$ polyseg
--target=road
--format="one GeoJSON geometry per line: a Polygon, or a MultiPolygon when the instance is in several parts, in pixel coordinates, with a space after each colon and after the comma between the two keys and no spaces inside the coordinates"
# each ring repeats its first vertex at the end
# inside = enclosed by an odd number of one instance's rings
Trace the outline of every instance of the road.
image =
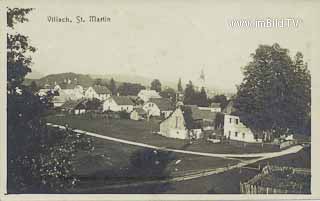
{"type": "MultiPolygon", "coordinates": [[[[191,151],[175,149],[150,145],[138,142],[130,141],[112,137],[106,136],[99,134],[82,130],[77,129],[73,129],[74,132],[94,137],[112,141],[131,145],[152,149],[169,151],[178,153],[189,154],[195,155],[212,157],[227,158],[259,158],[257,157],[266,158],[271,158],[289,154],[296,153],[302,149],[303,147],[299,145],[294,146],[284,150],[277,152],[259,153],[237,154],[219,154],[200,152],[191,151]]],[[[65,126],[58,125],[50,123],[47,123],[48,126],[56,127],[61,129],[65,129],[65,126]]]]}

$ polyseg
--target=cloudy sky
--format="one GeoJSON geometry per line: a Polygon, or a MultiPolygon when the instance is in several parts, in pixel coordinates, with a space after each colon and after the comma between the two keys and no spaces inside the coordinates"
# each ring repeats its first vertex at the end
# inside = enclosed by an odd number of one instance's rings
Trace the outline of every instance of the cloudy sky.
{"type": "Polygon", "coordinates": [[[250,61],[250,54],[261,44],[272,44],[277,41],[281,46],[289,49],[293,55],[297,51],[301,51],[305,56],[305,60],[309,62],[312,54],[312,46],[315,35],[316,14],[318,11],[314,5],[314,1],[291,1],[291,4],[286,1],[240,1],[208,1],[204,0],[196,1],[169,0],[157,1],[147,1],[139,0],[134,2],[129,1],[106,1],[102,4],[97,1],[80,1],[61,4],[57,1],[53,1],[44,3],[24,4],[24,7],[32,7],[36,8],[29,16],[30,21],[16,27],[17,31],[22,32],[29,36],[33,44],[38,50],[33,56],[33,69],[44,74],[67,72],[73,72],[89,74],[106,74],[110,73],[133,74],[141,75],[162,80],[177,81],[180,76],[185,82],[190,79],[195,80],[199,77],[200,71],[204,69],[208,85],[217,87],[222,89],[235,90],[235,85],[240,83],[242,79],[241,67],[250,61]],[[283,28],[276,27],[266,28],[231,27],[231,20],[243,20],[268,19],[284,19],[291,18],[301,20],[296,28],[292,26],[283,28]],[[111,17],[111,23],[75,23],[76,15],[86,18],[91,15],[111,17]],[[74,23],[48,23],[47,16],[70,17],[74,23]]]}

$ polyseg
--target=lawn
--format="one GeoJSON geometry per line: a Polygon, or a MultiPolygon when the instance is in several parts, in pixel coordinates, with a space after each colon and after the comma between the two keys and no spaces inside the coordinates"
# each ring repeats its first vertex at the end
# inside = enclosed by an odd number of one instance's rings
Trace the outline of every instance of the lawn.
{"type": "MultiPolygon", "coordinates": [[[[151,194],[155,193],[178,194],[240,194],[240,181],[243,182],[247,181],[255,176],[260,171],[254,169],[242,168],[241,171],[238,169],[234,169],[220,174],[203,177],[191,180],[184,181],[172,183],[160,184],[145,185],[134,187],[112,189],[94,190],[86,193],[111,193],[120,194],[124,193],[135,194],[151,194]]],[[[310,149],[304,149],[297,153],[289,155],[258,162],[262,165],[267,163],[268,161],[270,165],[288,166],[308,168],[310,167],[310,149]]],[[[257,167],[259,163],[249,166],[251,167],[257,167]]]]}
{"type": "Polygon", "coordinates": [[[154,120],[146,121],[137,121],[122,119],[92,119],[86,116],[72,116],[74,115],[60,116],[52,115],[47,118],[47,121],[56,124],[63,125],[68,124],[70,127],[84,130],[94,132],[99,134],[118,138],[162,147],[180,149],[203,152],[216,153],[251,153],[268,152],[279,151],[279,147],[268,144],[264,144],[263,148],[260,144],[249,144],[245,147],[238,144],[212,144],[199,140],[191,145],[188,145],[188,140],[183,140],[168,138],[153,133],[159,130],[159,121],[154,120]]]}
{"type": "Polygon", "coordinates": [[[184,154],[140,148],[136,146],[103,140],[92,137],[87,138],[91,138],[94,146],[94,150],[90,152],[85,151],[81,151],[76,154],[73,162],[74,172],[80,179],[75,188],[69,191],[72,192],[83,192],[84,189],[90,189],[89,192],[94,191],[95,188],[112,184],[127,183],[154,180],[168,178],[181,175],[191,171],[196,171],[232,165],[239,162],[236,160],[208,157],[184,154]]]}

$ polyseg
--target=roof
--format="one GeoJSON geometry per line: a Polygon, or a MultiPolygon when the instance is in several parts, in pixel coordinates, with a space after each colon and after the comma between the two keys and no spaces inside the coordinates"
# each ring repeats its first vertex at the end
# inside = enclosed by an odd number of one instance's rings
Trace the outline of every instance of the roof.
{"type": "Polygon", "coordinates": [[[199,106],[193,105],[186,105],[182,107],[183,110],[187,108],[190,108],[191,110],[191,115],[193,120],[201,120],[205,119],[210,120],[215,120],[217,112],[216,114],[216,112],[212,112],[209,110],[201,110],[197,107],[199,106]]]}
{"type": "Polygon", "coordinates": [[[138,114],[143,115],[141,114],[146,114],[146,111],[141,108],[137,108],[133,111],[136,111],[138,114]]]}
{"type": "Polygon", "coordinates": [[[112,96],[111,98],[119,105],[134,105],[133,101],[127,96],[112,96]]]}
{"type": "Polygon", "coordinates": [[[97,94],[111,94],[111,91],[105,86],[98,85],[94,85],[92,88],[94,89],[97,94]]]}
{"type": "Polygon", "coordinates": [[[80,103],[81,105],[82,103],[85,108],[85,103],[86,99],[80,99],[78,100],[69,100],[64,103],[61,107],[62,108],[68,110],[76,109],[79,105],[80,107],[80,103]]]}
{"type": "Polygon", "coordinates": [[[174,105],[170,99],[166,98],[152,98],[147,102],[151,102],[157,105],[161,112],[162,111],[170,111],[175,109],[174,105]]]}
{"type": "Polygon", "coordinates": [[[233,100],[229,100],[228,104],[227,105],[223,110],[224,113],[229,114],[233,114],[236,110],[234,107],[234,101],[233,100]]]}
{"type": "Polygon", "coordinates": [[[161,97],[157,91],[153,90],[147,90],[143,89],[145,90],[141,90],[138,95],[139,96],[146,96],[150,98],[159,98],[161,97]]]}

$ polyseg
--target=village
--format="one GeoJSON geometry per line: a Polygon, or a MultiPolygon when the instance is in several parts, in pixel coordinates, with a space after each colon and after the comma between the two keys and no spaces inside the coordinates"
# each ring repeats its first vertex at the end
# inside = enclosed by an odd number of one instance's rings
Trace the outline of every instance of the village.
{"type": "MultiPolygon", "coordinates": [[[[240,118],[234,114],[233,100],[230,97],[223,109],[220,102],[212,102],[209,106],[189,105],[185,105],[183,101],[184,97],[183,92],[175,92],[173,101],[173,97],[163,97],[155,90],[150,88],[141,90],[135,95],[129,95],[125,96],[117,94],[113,94],[107,86],[95,85],[85,88],[78,84],[76,79],[65,79],[64,88],[61,88],[56,82],[52,85],[46,84],[46,88],[41,89],[36,93],[40,96],[47,96],[48,92],[55,94],[52,101],[56,111],[71,115],[82,115],[89,114],[102,117],[122,119],[129,119],[135,121],[148,121],[153,118],[159,122],[159,129],[155,129],[157,134],[170,138],[189,140],[195,140],[204,139],[209,142],[214,143],[222,143],[228,140],[249,143],[255,143],[259,144],[268,143],[281,144],[282,148],[296,143],[292,135],[282,136],[278,139],[271,139],[270,136],[255,133],[241,122],[240,118]]],[[[205,77],[202,71],[199,80],[200,86],[195,86],[196,90],[205,89],[205,77]]]]}
{"type": "MultiPolygon", "coordinates": [[[[90,135],[94,136],[95,150],[90,154],[83,153],[81,161],[94,160],[89,167],[81,163],[77,166],[80,177],[87,177],[100,171],[104,172],[98,182],[95,180],[81,181],[80,184],[86,186],[93,186],[94,191],[102,187],[101,192],[119,192],[119,186],[112,190],[112,186],[106,185],[104,178],[114,178],[110,175],[115,167],[121,176],[120,183],[126,173],[122,173],[121,166],[99,165],[96,161],[107,161],[112,164],[119,162],[117,155],[120,150],[135,146],[148,148],[153,147],[155,157],[161,153],[179,152],[211,157],[198,158],[183,154],[172,162],[168,163],[164,169],[171,176],[165,178],[179,179],[182,175],[182,180],[188,180],[189,174],[200,174],[198,178],[202,178],[204,174],[214,174],[220,168],[227,170],[241,167],[240,172],[250,175],[254,172],[259,173],[254,177],[264,178],[268,175],[279,174],[273,172],[274,167],[278,172],[278,166],[268,166],[269,162],[257,162],[277,154],[299,150],[301,144],[308,148],[309,142],[305,138],[301,139],[293,134],[284,134],[278,137],[271,136],[264,133],[256,133],[242,122],[240,117],[236,115],[232,96],[228,97],[210,92],[206,87],[205,75],[202,70],[193,87],[195,93],[214,94],[210,96],[205,96],[207,100],[217,100],[204,105],[198,100],[199,104],[185,104],[185,94],[188,89],[175,91],[171,90],[171,96],[162,92],[152,84],[143,88],[136,90],[137,94],[124,95],[109,88],[99,80],[91,86],[84,87],[74,78],[65,78],[60,85],[55,81],[48,83],[42,88],[35,92],[40,98],[52,94],[52,114],[47,117],[48,125],[62,129],[77,130],[78,134],[90,135]],[[125,147],[111,151],[109,147],[119,142],[123,142],[125,147]],[[223,102],[214,96],[225,97],[223,102]],[[198,161],[197,166],[191,165],[192,161],[198,161]],[[235,159],[244,157],[239,164],[235,159]],[[104,138],[115,142],[107,142],[104,138]],[[245,172],[248,167],[250,174],[245,172]],[[251,160],[257,157],[256,162],[251,160]],[[110,156],[106,159],[105,154],[110,156]]],[[[240,185],[236,191],[242,193],[275,193],[280,192],[287,193],[297,190],[285,190],[274,187],[258,187],[250,180],[254,175],[240,179],[237,175],[236,186],[240,185]]],[[[160,159],[150,159],[139,163],[139,171],[146,171],[150,168],[159,168],[152,166],[162,163],[160,159]],[[153,161],[157,160],[149,167],[145,166],[153,161]]],[[[286,171],[303,172],[297,177],[306,178],[311,178],[307,169],[293,169],[285,162],[280,172],[286,171]]],[[[130,183],[124,185],[125,192],[136,191],[130,183]]],[[[300,192],[307,192],[309,188],[302,184],[297,184],[300,192]]],[[[293,167],[307,167],[298,163],[299,158],[294,158],[289,164],[295,161],[293,167]]],[[[121,153],[127,160],[131,158],[127,154],[137,154],[130,150],[129,153],[121,153]]],[[[161,178],[163,173],[158,176],[155,170],[149,177],[161,178]]],[[[150,157],[147,150],[140,157],[150,157]]],[[[116,185],[120,181],[115,181],[110,183],[116,185]]],[[[137,181],[144,180],[142,175],[137,181]]],[[[86,189],[79,192],[93,191],[86,189]]],[[[283,178],[278,181],[283,183],[283,178]]],[[[130,160],[128,164],[134,163],[130,160]]],[[[132,174],[136,177],[136,172],[132,174]]],[[[142,186],[146,185],[142,182],[142,186]]]]}

